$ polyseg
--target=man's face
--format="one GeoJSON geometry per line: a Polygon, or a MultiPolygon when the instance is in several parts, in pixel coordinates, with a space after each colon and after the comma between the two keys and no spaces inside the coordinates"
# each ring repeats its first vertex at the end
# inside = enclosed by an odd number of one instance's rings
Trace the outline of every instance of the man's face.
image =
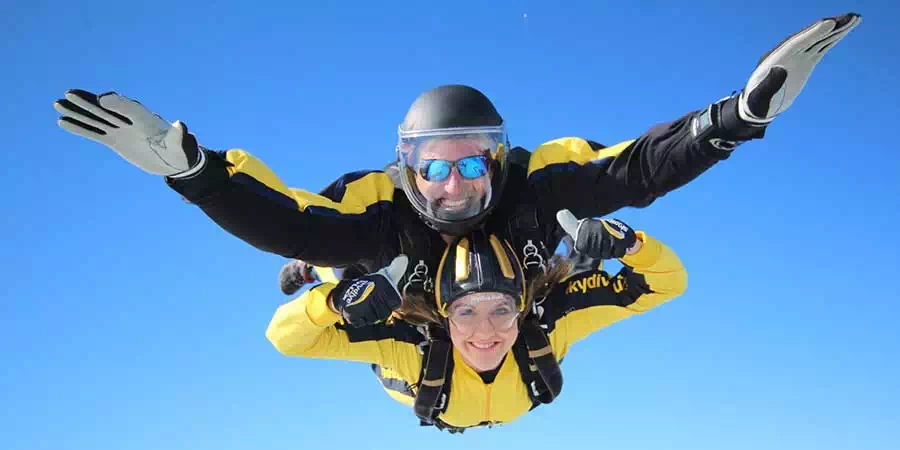
{"type": "MultiPolygon", "coordinates": [[[[441,181],[427,181],[418,171],[416,177],[416,184],[420,192],[434,209],[451,216],[458,215],[475,206],[480,207],[482,199],[486,196],[490,188],[490,176],[486,175],[472,179],[468,179],[462,176],[458,167],[452,167],[449,176],[441,181]]],[[[418,160],[422,162],[433,159],[451,161],[455,162],[467,157],[485,154],[485,146],[478,139],[464,138],[447,139],[436,139],[429,142],[420,151],[418,160]]]]}

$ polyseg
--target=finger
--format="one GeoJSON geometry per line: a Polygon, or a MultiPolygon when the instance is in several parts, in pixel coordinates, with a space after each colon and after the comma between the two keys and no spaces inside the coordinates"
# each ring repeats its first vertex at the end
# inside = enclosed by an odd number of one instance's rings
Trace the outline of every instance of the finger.
{"type": "Polygon", "coordinates": [[[166,135],[164,139],[167,148],[172,149],[180,149],[184,155],[188,167],[193,167],[197,162],[200,151],[195,136],[189,133],[186,124],[180,121],[176,121],[170,130],[166,135]]]}
{"type": "Polygon", "coordinates": [[[75,119],[79,122],[90,126],[95,129],[100,130],[105,134],[118,127],[108,122],[67,100],[62,99],[57,101],[53,105],[54,109],[65,116],[75,119]]]}
{"type": "Polygon", "coordinates": [[[792,55],[800,52],[807,48],[814,43],[825,37],[833,28],[830,22],[826,20],[821,20],[804,29],[787,37],[772,49],[760,58],[758,65],[762,65],[764,61],[771,58],[771,61],[779,61],[792,55]]]}
{"type": "Polygon", "coordinates": [[[190,133],[186,125],[180,121],[176,121],[179,127],[182,131],[181,147],[188,159],[188,167],[200,167],[205,157],[205,154],[197,142],[196,136],[190,133]],[[199,159],[201,163],[197,163],[199,159]]]}
{"type": "Polygon", "coordinates": [[[825,18],[816,22],[797,34],[789,40],[793,45],[798,46],[802,44],[804,49],[810,45],[825,38],[835,30],[835,19],[831,18],[825,18]]]}
{"type": "Polygon", "coordinates": [[[861,16],[852,13],[836,18],[835,21],[836,25],[833,33],[818,42],[812,46],[806,51],[812,51],[820,54],[825,52],[834,46],[838,42],[848,35],[847,34],[860,24],[861,20],[861,16]]]}
{"type": "Polygon", "coordinates": [[[818,21],[810,25],[804,29],[787,37],[772,49],[761,57],[757,65],[760,66],[767,61],[771,64],[776,64],[797,54],[809,51],[821,41],[826,38],[833,32],[838,21],[834,18],[826,18],[818,21]]]}
{"type": "Polygon", "coordinates": [[[387,276],[395,288],[403,276],[406,272],[408,264],[408,258],[405,254],[395,257],[389,266],[386,271],[387,276]]]}
{"type": "Polygon", "coordinates": [[[862,19],[860,14],[854,13],[848,13],[838,16],[832,17],[828,19],[833,24],[833,28],[828,38],[837,35],[845,35],[861,23],[862,19]]]}
{"type": "Polygon", "coordinates": [[[831,18],[837,23],[835,29],[845,27],[854,23],[859,23],[862,19],[860,14],[852,12],[837,16],[831,18]]]}
{"type": "Polygon", "coordinates": [[[172,124],[173,128],[177,128],[174,131],[167,133],[164,139],[166,144],[169,148],[177,148],[184,149],[183,144],[185,140],[185,137],[188,131],[186,124],[180,121],[177,121],[172,124]]]}
{"type": "Polygon", "coordinates": [[[148,109],[136,100],[111,92],[100,95],[99,100],[100,105],[107,109],[126,117],[130,118],[132,122],[148,125],[155,129],[168,129],[171,125],[161,117],[148,109]]]}
{"type": "Polygon", "coordinates": [[[78,89],[73,89],[65,92],[65,98],[76,105],[102,119],[119,127],[130,125],[132,124],[131,120],[116,113],[105,109],[98,103],[97,96],[89,92],[78,89]]]}
{"type": "Polygon", "coordinates": [[[169,156],[171,161],[185,167],[172,167],[170,168],[182,171],[169,175],[174,178],[187,178],[192,177],[204,169],[206,164],[206,153],[200,148],[194,135],[188,132],[186,125],[180,121],[176,121],[165,133],[164,141],[166,149],[177,149],[181,151],[169,156]]]}
{"type": "Polygon", "coordinates": [[[763,118],[768,116],[769,111],[773,109],[777,111],[779,105],[772,105],[772,101],[777,92],[782,89],[789,73],[782,67],[776,66],[771,68],[766,76],[753,90],[748,93],[747,100],[747,105],[754,116],[763,118]]]}
{"type": "Polygon", "coordinates": [[[803,40],[810,41],[815,41],[820,40],[826,37],[835,30],[835,26],[836,22],[834,18],[826,18],[818,21],[811,25],[805,30],[799,33],[798,32],[798,37],[802,37],[803,40]]]}
{"type": "Polygon", "coordinates": [[[71,133],[99,142],[103,143],[102,138],[107,134],[102,130],[98,129],[91,126],[77,121],[69,117],[59,117],[57,121],[58,126],[71,133]]]}
{"type": "Polygon", "coordinates": [[[578,229],[580,224],[578,219],[567,209],[564,209],[557,212],[557,221],[566,233],[573,238],[573,240],[577,241],[577,237],[578,229]]]}

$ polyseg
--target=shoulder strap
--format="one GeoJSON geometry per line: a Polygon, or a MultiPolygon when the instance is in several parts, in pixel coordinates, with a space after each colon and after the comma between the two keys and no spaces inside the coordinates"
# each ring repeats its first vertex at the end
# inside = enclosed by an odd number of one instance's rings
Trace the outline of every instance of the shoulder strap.
{"type": "Polygon", "coordinates": [[[514,345],[513,352],[523,381],[526,385],[534,408],[541,404],[550,404],[560,393],[562,388],[563,380],[559,365],[554,356],[548,337],[540,326],[536,317],[530,315],[520,326],[520,337],[514,345]]]}
{"type": "Polygon", "coordinates": [[[520,147],[515,147],[510,152],[508,159],[510,167],[502,206],[492,217],[492,225],[495,230],[503,230],[515,251],[522,261],[526,279],[531,281],[535,276],[545,273],[553,249],[549,250],[544,242],[547,238],[542,227],[538,202],[527,181],[527,170],[532,153],[520,147]]]}
{"type": "Polygon", "coordinates": [[[429,327],[428,343],[424,351],[422,372],[414,403],[414,412],[425,425],[433,425],[440,412],[446,409],[449,397],[449,388],[453,369],[452,348],[450,340],[436,327],[429,327]]]}

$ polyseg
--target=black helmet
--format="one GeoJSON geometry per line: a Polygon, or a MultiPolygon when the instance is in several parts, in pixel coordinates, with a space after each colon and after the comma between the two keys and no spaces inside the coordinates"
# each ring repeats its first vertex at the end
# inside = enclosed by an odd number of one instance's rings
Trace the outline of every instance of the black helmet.
{"type": "Polygon", "coordinates": [[[449,306],[459,298],[474,292],[497,292],[506,294],[514,298],[519,312],[525,311],[525,282],[523,269],[510,244],[492,234],[488,234],[481,230],[477,230],[464,237],[458,237],[446,248],[437,271],[436,282],[435,299],[438,311],[447,318],[449,306]]]}
{"type": "Polygon", "coordinates": [[[457,236],[463,235],[483,221],[500,200],[508,169],[507,161],[509,145],[503,120],[487,97],[472,87],[461,85],[447,85],[430,90],[420,95],[411,106],[398,130],[397,154],[402,186],[410,202],[424,222],[439,232],[457,236]],[[451,179],[455,170],[458,176],[451,179]]]}

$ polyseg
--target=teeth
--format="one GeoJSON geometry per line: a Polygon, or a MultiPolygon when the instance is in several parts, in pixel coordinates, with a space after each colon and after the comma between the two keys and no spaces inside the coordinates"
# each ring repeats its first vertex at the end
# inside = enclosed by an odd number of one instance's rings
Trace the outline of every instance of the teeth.
{"type": "Polygon", "coordinates": [[[481,349],[488,349],[492,348],[495,344],[495,343],[484,344],[472,343],[471,344],[475,347],[481,349]]]}

